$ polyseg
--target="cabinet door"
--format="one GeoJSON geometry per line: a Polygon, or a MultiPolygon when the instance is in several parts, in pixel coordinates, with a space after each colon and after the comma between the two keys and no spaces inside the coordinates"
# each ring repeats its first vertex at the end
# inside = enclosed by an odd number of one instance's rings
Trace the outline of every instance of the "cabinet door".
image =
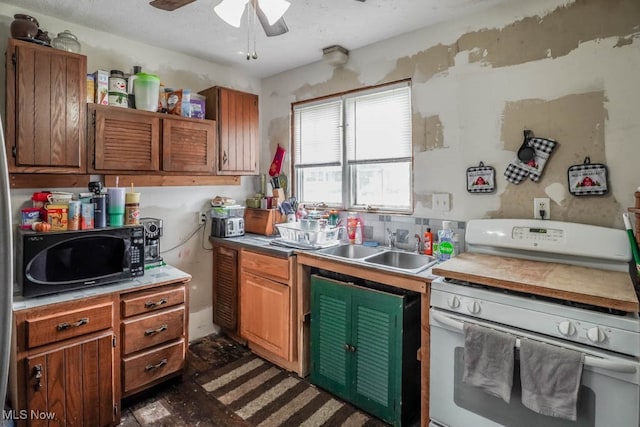
{"type": "Polygon", "coordinates": [[[27,386],[27,410],[41,414],[41,419],[30,419],[29,426],[61,425],[72,426],[106,426],[115,422],[116,413],[113,370],[114,354],[112,333],[103,336],[27,358],[26,382],[27,386]],[[48,421],[45,417],[52,417],[48,421]]]}
{"type": "Polygon", "coordinates": [[[7,51],[7,124],[7,148],[11,159],[11,148],[15,148],[14,162],[10,162],[11,170],[21,172],[60,172],[77,173],[85,171],[86,82],[86,57],[11,39],[7,51]]]}
{"type": "Polygon", "coordinates": [[[402,370],[402,320],[403,298],[396,295],[354,287],[352,291],[351,308],[351,342],[353,347],[350,371],[352,375],[351,382],[351,401],[357,406],[391,423],[397,420],[400,412],[400,405],[402,370]]]}
{"type": "Polygon", "coordinates": [[[312,276],[311,281],[311,321],[310,360],[311,364],[310,377],[311,382],[345,399],[349,399],[349,374],[348,365],[351,352],[350,342],[351,316],[349,316],[350,298],[349,287],[337,284],[330,280],[312,276]]]}
{"type": "Polygon", "coordinates": [[[160,118],[151,113],[137,112],[130,109],[93,105],[88,108],[92,111],[94,125],[90,137],[90,147],[94,149],[90,154],[93,158],[94,168],[89,170],[96,172],[113,171],[127,171],[131,172],[140,171],[159,171],[160,118]]]}
{"type": "Polygon", "coordinates": [[[290,288],[286,285],[243,271],[240,284],[241,318],[240,325],[242,337],[261,346],[267,350],[287,360],[291,360],[290,353],[290,343],[289,339],[290,333],[290,288]]]}
{"type": "Polygon", "coordinates": [[[219,134],[218,173],[222,175],[227,174],[242,174],[247,175],[258,173],[258,128],[259,124],[258,113],[258,96],[225,88],[218,88],[218,124],[219,134]]]}
{"type": "Polygon", "coordinates": [[[237,266],[238,255],[237,251],[229,248],[219,247],[214,247],[213,254],[213,322],[221,327],[231,331],[237,334],[238,289],[238,281],[237,266]]]}
{"type": "Polygon", "coordinates": [[[201,172],[211,174],[215,173],[214,167],[215,147],[215,122],[207,120],[185,120],[166,117],[163,121],[163,162],[162,169],[166,171],[179,172],[201,172]]]}

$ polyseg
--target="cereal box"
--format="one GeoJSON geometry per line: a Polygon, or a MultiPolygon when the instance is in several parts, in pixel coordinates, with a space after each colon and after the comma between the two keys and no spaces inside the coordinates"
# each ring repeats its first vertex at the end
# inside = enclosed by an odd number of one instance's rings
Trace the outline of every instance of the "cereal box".
{"type": "Polygon", "coordinates": [[[93,73],[94,78],[95,92],[95,103],[103,105],[108,105],[108,88],[109,72],[102,70],[98,70],[93,73]]]}
{"type": "Polygon", "coordinates": [[[86,92],[86,102],[89,103],[94,103],[95,97],[95,84],[94,75],[92,74],[87,74],[86,85],[87,85],[86,92]]]}

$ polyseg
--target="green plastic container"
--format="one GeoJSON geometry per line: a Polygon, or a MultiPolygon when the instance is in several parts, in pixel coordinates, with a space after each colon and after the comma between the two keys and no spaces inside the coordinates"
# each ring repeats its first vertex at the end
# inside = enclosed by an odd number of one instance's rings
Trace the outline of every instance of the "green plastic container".
{"type": "Polygon", "coordinates": [[[155,112],[158,110],[160,79],[157,75],[145,73],[136,73],[133,84],[135,99],[135,103],[136,109],[155,112]]]}

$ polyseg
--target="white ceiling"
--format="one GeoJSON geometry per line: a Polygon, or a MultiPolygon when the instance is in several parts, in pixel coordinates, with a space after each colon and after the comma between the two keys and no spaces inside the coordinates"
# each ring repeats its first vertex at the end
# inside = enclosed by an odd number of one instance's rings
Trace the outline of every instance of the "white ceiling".
{"type": "Polygon", "coordinates": [[[258,60],[246,60],[248,32],[245,16],[239,29],[228,25],[217,16],[213,10],[220,0],[198,0],[172,12],[163,11],[150,6],[146,0],[1,0],[5,3],[28,9],[34,14],[39,13],[141,42],[222,64],[240,68],[251,76],[266,77],[322,59],[322,48],[337,44],[351,50],[440,22],[471,14],[509,0],[368,0],[364,2],[353,0],[290,0],[291,6],[284,16],[289,32],[283,35],[269,38],[258,27],[256,41],[258,60]]]}

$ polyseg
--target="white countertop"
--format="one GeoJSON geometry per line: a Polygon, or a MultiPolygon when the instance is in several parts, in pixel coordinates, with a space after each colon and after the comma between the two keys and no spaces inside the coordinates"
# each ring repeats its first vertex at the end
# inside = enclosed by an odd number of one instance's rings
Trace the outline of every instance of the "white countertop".
{"type": "Polygon", "coordinates": [[[119,292],[133,290],[137,288],[161,283],[191,279],[191,275],[170,265],[166,265],[145,270],[144,276],[109,284],[101,285],[77,290],[61,292],[61,293],[32,298],[27,298],[20,296],[14,296],[13,307],[13,311],[23,310],[46,305],[53,304],[106,294],[114,292],[119,292]]]}

